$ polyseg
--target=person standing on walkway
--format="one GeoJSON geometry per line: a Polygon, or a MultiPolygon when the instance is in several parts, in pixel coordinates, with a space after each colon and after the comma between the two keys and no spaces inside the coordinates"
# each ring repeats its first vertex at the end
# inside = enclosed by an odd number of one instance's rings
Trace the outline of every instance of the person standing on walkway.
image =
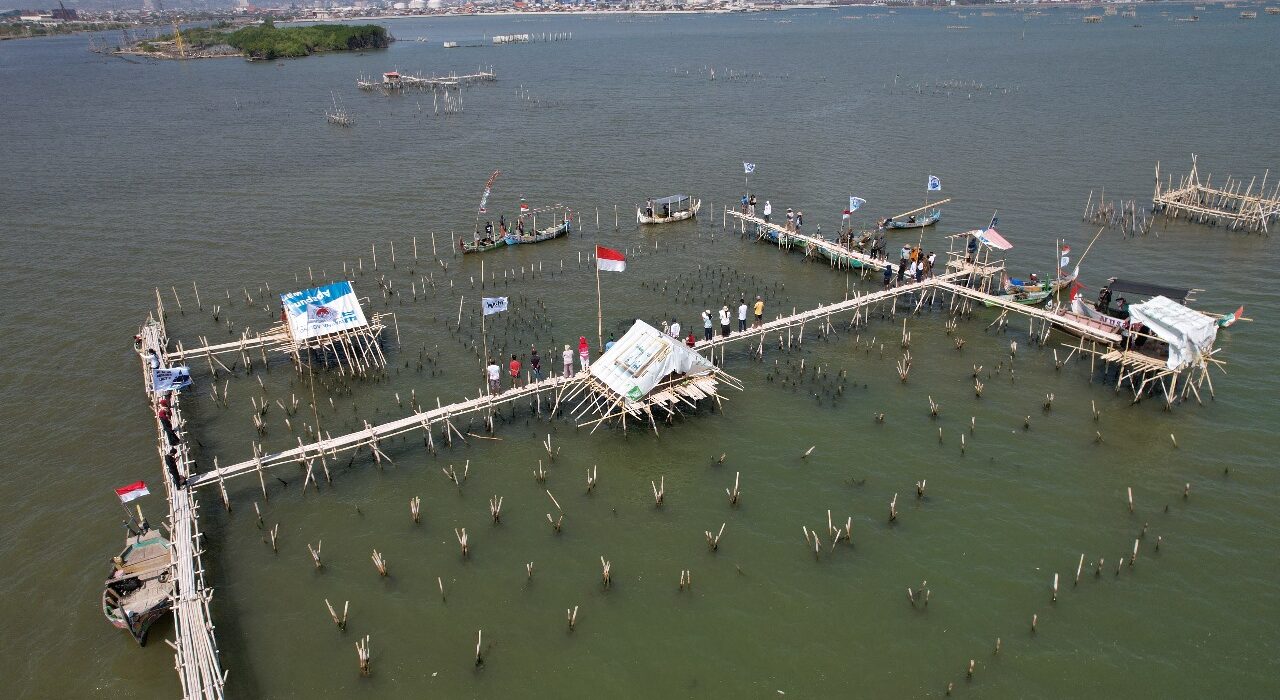
{"type": "Polygon", "coordinates": [[[893,270],[892,266],[886,263],[884,267],[883,280],[883,287],[887,290],[892,286],[893,280],[893,270]]]}
{"type": "Polygon", "coordinates": [[[186,480],[180,473],[177,466],[177,458],[178,452],[176,448],[171,448],[165,453],[164,458],[165,465],[176,488],[181,489],[186,487],[186,480]]]}
{"type": "Polygon", "coordinates": [[[589,345],[585,337],[586,336],[580,336],[578,351],[581,369],[584,371],[589,369],[590,357],[590,352],[589,345]]]}
{"type": "Polygon", "coordinates": [[[738,310],[739,332],[745,332],[747,325],[747,321],[748,307],[745,301],[745,298],[740,298],[740,303],[738,310]]]}
{"type": "Polygon", "coordinates": [[[719,312],[719,317],[721,328],[721,335],[727,338],[731,332],[730,322],[731,324],[731,314],[727,305],[723,305],[721,310],[719,312]]]}
{"type": "Polygon", "coordinates": [[[562,373],[564,378],[570,378],[573,374],[573,353],[569,344],[565,344],[563,352],[563,362],[562,373]]]}
{"type": "Polygon", "coordinates": [[[904,244],[900,252],[900,262],[904,263],[909,260],[911,252],[911,248],[908,244],[904,244]]]}
{"type": "Polygon", "coordinates": [[[670,324],[669,329],[671,337],[675,339],[680,340],[682,337],[681,331],[682,331],[681,325],[674,317],[670,324]]]}
{"type": "Polygon", "coordinates": [[[756,216],[756,210],[757,200],[755,194],[750,194],[748,200],[748,215],[752,217],[756,216]]]}
{"type": "Polygon", "coordinates": [[[770,201],[766,199],[763,208],[763,218],[764,222],[769,223],[772,211],[772,209],[770,201]]]}
{"type": "Polygon", "coordinates": [[[535,347],[531,347],[531,355],[529,363],[532,376],[535,381],[542,381],[541,359],[535,347]]]}
{"type": "Polygon", "coordinates": [[[495,360],[490,359],[486,368],[490,394],[496,394],[500,392],[500,381],[501,371],[499,366],[495,360]]]}
{"type": "Polygon", "coordinates": [[[753,327],[759,327],[762,325],[762,321],[764,308],[764,303],[761,296],[757,295],[755,299],[753,313],[754,311],[754,323],[753,327]]]}
{"type": "Polygon", "coordinates": [[[705,340],[711,340],[713,336],[713,325],[711,312],[707,309],[702,312],[702,318],[704,329],[705,340]]]}
{"type": "Polygon", "coordinates": [[[509,364],[509,371],[511,378],[511,385],[513,389],[519,387],[520,383],[520,375],[522,364],[514,353],[509,364]]]}
{"type": "Polygon", "coordinates": [[[690,331],[684,341],[687,347],[691,349],[695,347],[696,343],[696,339],[693,331],[690,331]]]}
{"type": "Polygon", "coordinates": [[[160,406],[156,412],[158,418],[166,437],[169,447],[175,447],[181,442],[180,438],[174,429],[171,422],[171,415],[168,406],[168,399],[160,399],[160,406]]]}
{"type": "Polygon", "coordinates": [[[926,259],[925,276],[931,279],[934,275],[934,268],[936,260],[936,254],[931,250],[928,254],[926,259]]]}

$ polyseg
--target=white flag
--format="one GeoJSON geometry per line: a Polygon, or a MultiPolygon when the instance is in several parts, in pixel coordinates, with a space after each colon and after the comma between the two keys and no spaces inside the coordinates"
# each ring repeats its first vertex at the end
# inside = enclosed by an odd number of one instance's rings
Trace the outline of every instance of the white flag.
{"type": "Polygon", "coordinates": [[[866,203],[866,200],[861,198],[851,196],[849,199],[849,211],[852,212],[857,211],[860,207],[866,203]]]}
{"type": "Polygon", "coordinates": [[[496,297],[494,298],[483,298],[483,315],[490,315],[508,310],[508,297],[496,297]]]}
{"type": "Polygon", "coordinates": [[[927,190],[930,191],[938,191],[942,190],[940,180],[937,176],[930,175],[928,179],[927,190]]]}
{"type": "Polygon", "coordinates": [[[753,173],[756,167],[756,163],[746,162],[744,160],[743,165],[744,169],[744,173],[749,175],[753,173]]]}

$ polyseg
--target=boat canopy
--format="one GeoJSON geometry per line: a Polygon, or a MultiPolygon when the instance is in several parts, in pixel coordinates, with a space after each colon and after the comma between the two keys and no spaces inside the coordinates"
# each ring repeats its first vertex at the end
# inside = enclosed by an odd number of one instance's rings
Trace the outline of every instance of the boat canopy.
{"type": "Polygon", "coordinates": [[[1168,344],[1167,368],[1176,371],[1199,361],[1210,352],[1216,339],[1217,325],[1215,319],[1163,296],[1156,296],[1147,301],[1129,306],[1130,318],[1143,324],[1155,335],[1168,344]]]}
{"type": "Polygon", "coordinates": [[[1184,303],[1189,299],[1196,290],[1115,278],[1111,278],[1107,283],[1113,297],[1118,297],[1126,293],[1149,297],[1163,296],[1184,303]]]}
{"type": "Polygon", "coordinates": [[[654,199],[652,199],[655,206],[670,205],[674,205],[688,201],[690,197],[680,194],[654,199]]]}

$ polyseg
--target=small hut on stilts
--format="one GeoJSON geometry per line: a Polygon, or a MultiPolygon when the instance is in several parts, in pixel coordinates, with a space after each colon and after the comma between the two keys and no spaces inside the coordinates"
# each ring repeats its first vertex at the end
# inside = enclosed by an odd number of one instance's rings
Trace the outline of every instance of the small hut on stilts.
{"type": "Polygon", "coordinates": [[[606,422],[619,422],[625,433],[628,418],[648,424],[657,434],[656,408],[666,412],[663,418],[668,423],[685,409],[696,409],[699,400],[712,399],[718,408],[723,404],[719,389],[721,382],[737,390],[743,389],[740,382],[682,343],[638,319],[629,331],[589,367],[587,378],[562,400],[567,402],[578,399],[571,412],[575,421],[593,413],[595,418],[579,423],[578,427],[592,426],[592,432],[606,422]]]}

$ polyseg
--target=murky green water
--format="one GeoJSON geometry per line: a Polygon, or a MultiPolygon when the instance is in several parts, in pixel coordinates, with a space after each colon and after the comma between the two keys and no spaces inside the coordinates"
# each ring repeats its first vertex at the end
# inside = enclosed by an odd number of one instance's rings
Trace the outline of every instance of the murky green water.
{"type": "MultiPolygon", "coordinates": [[[[1066,238],[1079,255],[1096,229],[1078,221],[1090,189],[1144,201],[1155,161],[1180,172],[1193,150],[1212,173],[1253,174],[1280,163],[1270,87],[1277,23],[1210,11],[1192,25],[1141,7],[1139,19],[1083,26],[1078,10],[1040,15],[840,11],[720,17],[404,21],[389,25],[403,40],[387,52],[265,64],[231,60],[137,66],[88,54],[80,37],[0,44],[4,227],[4,486],[4,683],[16,696],[176,695],[167,622],[141,651],[100,619],[98,589],[121,532],[112,487],[159,474],[129,336],[163,289],[173,338],[221,340],[270,323],[269,296],[362,263],[355,287],[398,321],[386,380],[344,384],[326,375],[317,379],[318,421],[333,434],[405,414],[411,389],[424,404],[476,392],[478,318],[451,332],[461,296],[470,315],[482,294],[510,294],[513,308],[487,329],[494,354],[554,348],[594,331],[594,273],[577,258],[597,243],[630,250],[627,272],[604,277],[606,335],[640,318],[694,323],[700,309],[762,293],[772,315],[877,286],[722,231],[717,220],[636,232],[626,212],[644,196],[685,190],[719,206],[741,194],[740,160],[759,164],[751,188],[830,232],[849,193],[867,198],[866,219],[918,206],[928,173],[956,200],[925,245],[942,250],[941,235],[985,223],[997,208],[1014,270],[1047,269],[1053,239],[1066,238]],[[483,181],[501,168],[491,207],[561,201],[585,211],[585,229],[567,239],[484,256],[496,286],[471,288],[480,260],[450,258],[447,272],[429,259],[431,231],[444,257],[450,231],[470,230],[483,181]],[[462,71],[493,64],[501,80],[466,92],[464,114],[436,119],[427,97],[360,94],[353,79],[387,70],[462,71]],[[571,42],[445,52],[438,42],[496,33],[574,31],[571,42]],[[322,123],[333,92],[360,120],[350,131],[322,123]],[[412,299],[410,284],[428,274],[437,287],[412,299]],[[401,294],[387,304],[376,291],[382,276],[401,294]]],[[[373,695],[706,697],[939,695],[945,689],[998,696],[1258,696],[1275,694],[1277,587],[1272,361],[1274,295],[1264,282],[1277,257],[1268,239],[1161,222],[1145,239],[1105,234],[1084,263],[1087,285],[1121,274],[1202,288],[1200,307],[1255,317],[1219,336],[1230,374],[1214,376],[1218,400],[1162,412],[1155,401],[1133,406],[1075,363],[1055,371],[1051,350],[1027,343],[1025,321],[997,334],[986,311],[960,323],[958,352],[938,310],[911,320],[911,378],[897,380],[901,316],[753,361],[741,346],[728,351],[726,369],[745,383],[719,413],[703,409],[653,433],[580,430],[520,407],[500,418],[496,438],[430,454],[414,436],[385,447],[394,465],[342,460],[330,486],[300,494],[301,472],[282,468],[265,504],[252,476],[231,484],[233,513],[204,493],[208,577],[231,696],[373,695]],[[800,528],[825,530],[826,511],[853,520],[853,543],[813,557],[800,528]],[[374,675],[358,678],[353,643],[370,634],[374,675]],[[323,604],[351,601],[348,631],[336,631],[323,604]],[[255,500],[281,537],[275,554],[252,516],[255,500]],[[912,608],[905,590],[928,580],[929,608],[912,608]],[[566,512],[563,532],[551,531],[549,488],[566,512]],[[1114,570],[1148,524],[1137,566],[1114,570]],[[391,576],[380,579],[368,557],[375,547],[388,558],[391,576]],[[741,472],[743,502],[731,509],[723,492],[741,472]],[[460,558],[453,528],[469,531],[472,557],[460,558]],[[702,532],[726,527],[719,551],[708,552],[702,532]],[[613,588],[601,590],[599,557],[612,561],[613,588]],[[305,545],[323,540],[323,571],[313,567],[305,545]],[[504,497],[502,523],[490,523],[488,498],[504,497]],[[475,633],[484,629],[485,666],[474,667],[475,633]],[[974,364],[989,376],[981,399],[972,392],[974,364]],[[667,499],[655,509],[649,483],[662,477],[667,499]],[[440,471],[470,463],[460,488],[440,471]],[[422,497],[423,524],[410,522],[408,500],[422,497]],[[596,465],[601,484],[588,496],[584,471],[596,465]],[[549,432],[560,453],[550,464],[540,443],[549,432]],[[1049,601],[1054,572],[1064,577],[1058,603],[1049,601]],[[568,633],[564,609],[577,606],[578,628],[568,633]],[[532,478],[540,458],[551,474],[544,486],[532,478]],[[677,590],[682,569],[692,571],[693,590],[677,590]],[[1087,575],[1071,585],[1082,552],[1087,575]]],[[[255,439],[248,397],[305,401],[311,387],[280,360],[263,373],[231,379],[229,409],[211,401],[204,369],[188,407],[203,464],[244,460],[255,439]]],[[[272,450],[297,443],[274,404],[264,445],[272,450]]]]}

